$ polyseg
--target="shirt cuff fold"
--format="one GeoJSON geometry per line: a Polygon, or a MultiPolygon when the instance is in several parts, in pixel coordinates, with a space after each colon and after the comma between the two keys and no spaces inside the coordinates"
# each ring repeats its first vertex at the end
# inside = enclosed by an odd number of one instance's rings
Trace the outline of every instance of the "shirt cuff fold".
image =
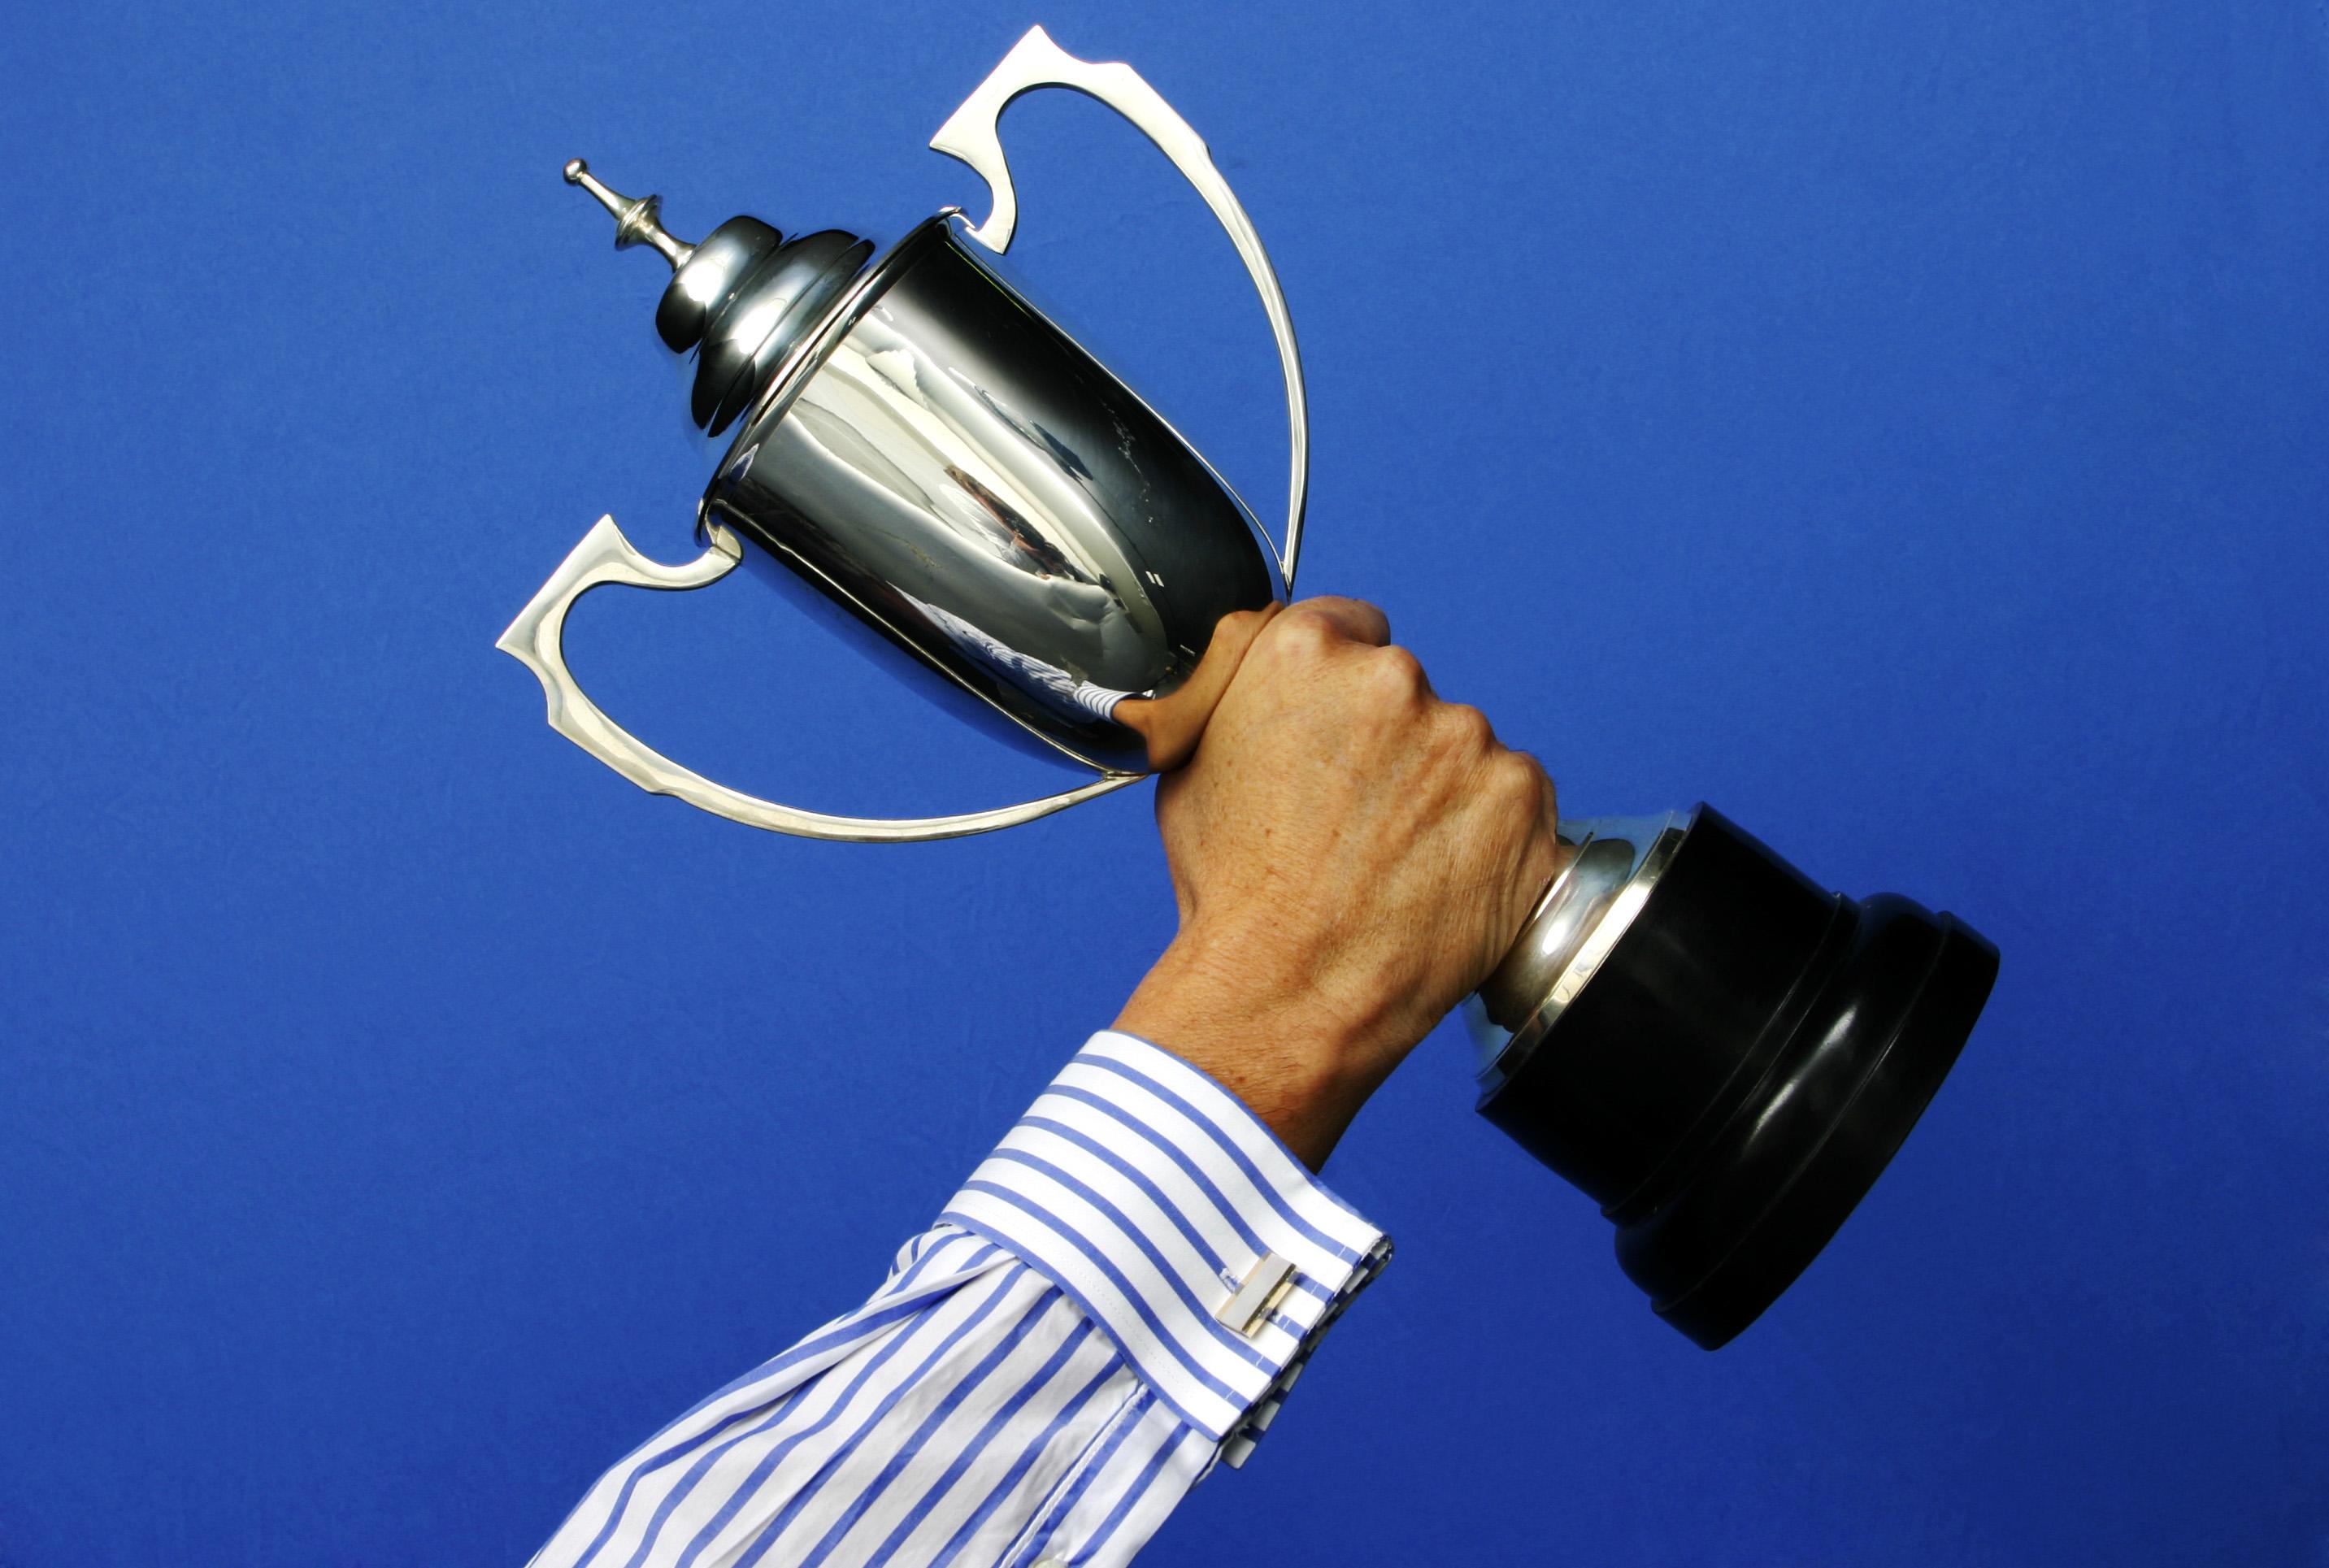
{"type": "Polygon", "coordinates": [[[1220,1443],[1225,1462],[1240,1463],[1327,1327],[1388,1259],[1390,1241],[1320,1183],[1236,1097],[1200,1070],[1137,1037],[1104,1030],[1088,1042],[950,1202],[942,1218],[1007,1247],[1060,1287],[1111,1337],[1135,1372],[1184,1422],[1220,1443]]]}

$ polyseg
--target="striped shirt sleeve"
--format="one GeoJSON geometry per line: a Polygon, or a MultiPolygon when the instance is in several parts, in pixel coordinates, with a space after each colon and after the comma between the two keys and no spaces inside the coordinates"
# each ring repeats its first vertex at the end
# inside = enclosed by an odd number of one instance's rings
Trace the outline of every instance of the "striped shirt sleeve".
{"type": "Polygon", "coordinates": [[[1134,1037],[1103,1031],[1070,1063],[948,1204],[935,1226],[904,1248],[871,1299],[698,1404],[603,1476],[534,1559],[534,1568],[919,1564],[1004,1568],[1127,1563],[1184,1494],[1217,1463],[1242,1464],[1331,1323],[1389,1257],[1389,1241],[1328,1191],[1227,1090],[1176,1057],[1134,1037]]]}

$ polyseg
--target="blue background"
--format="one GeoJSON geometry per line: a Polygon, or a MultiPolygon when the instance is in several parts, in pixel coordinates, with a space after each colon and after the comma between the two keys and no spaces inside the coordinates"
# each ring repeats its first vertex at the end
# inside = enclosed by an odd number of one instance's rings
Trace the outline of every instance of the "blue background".
{"type": "MultiPolygon", "coordinates": [[[[660,269],[556,176],[576,153],[693,237],[734,211],[891,236],[979,184],[921,143],[1031,21],[1085,57],[1130,60],[1207,135],[1272,248],[1305,339],[1316,429],[1310,589],[1377,597],[1439,682],[1548,758],[1577,812],[1714,801],[1836,886],[1900,889],[1973,919],[2006,953],[1990,1014],[1916,1138],[1842,1238],[1754,1332],[1711,1358],[1658,1324],[1616,1270],[1593,1210],[1474,1118],[1461,1038],[1443,1029],[1362,1119],[1328,1174],[1401,1244],[1248,1472],[1207,1484],[1158,1538],[1155,1561],[2050,1563],[2329,1562],[2329,14],[2319,2],[1705,0],[1497,11],[1446,5],[1111,7],[1062,1],[1045,13],[985,5],[19,9],[1,39],[6,393],[0,435],[0,1563],[514,1563],[630,1443],[860,1294],[1170,934],[1145,789],[992,839],[887,851],[765,837],[638,793],[544,728],[539,689],[491,640],[600,511],[677,560],[705,469],[648,328],[660,269]]],[[[829,808],[904,811],[999,802],[1048,778],[947,726],[743,581],[697,596],[598,595],[576,619],[576,664],[608,709],[715,777],[829,808]]],[[[1048,94],[1005,122],[1027,207],[1014,263],[1271,510],[1283,459],[1274,360],[1232,255],[1160,158],[1090,102],[1048,94]]]]}

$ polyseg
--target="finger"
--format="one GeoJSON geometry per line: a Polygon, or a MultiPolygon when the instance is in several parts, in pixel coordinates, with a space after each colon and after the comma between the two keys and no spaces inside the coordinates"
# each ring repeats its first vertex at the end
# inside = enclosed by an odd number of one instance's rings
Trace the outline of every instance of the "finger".
{"type": "Polygon", "coordinates": [[[1192,675],[1190,684],[1207,684],[1216,694],[1230,684],[1249,649],[1274,619],[1284,611],[1285,606],[1274,603],[1258,610],[1231,612],[1218,622],[1197,669],[1192,675]]]}
{"type": "MultiPolygon", "coordinates": [[[[1373,656],[1399,667],[1400,676],[1414,688],[1414,692],[1428,702],[1437,702],[1440,694],[1432,689],[1432,679],[1413,647],[1400,647],[1397,643],[1383,643],[1383,648],[1373,656]]],[[[1488,724],[1488,715],[1481,712],[1481,728],[1488,724]]],[[[1495,732],[1488,732],[1488,741],[1495,744],[1495,732]]]]}
{"type": "Polygon", "coordinates": [[[1232,612],[1218,623],[1201,662],[1180,686],[1161,699],[1127,699],[1118,704],[1115,716],[1144,738],[1150,770],[1161,772],[1180,767],[1193,753],[1205,725],[1256,638],[1282,608],[1273,604],[1260,610],[1232,612]]]}
{"type": "Polygon", "coordinates": [[[1558,799],[1556,784],[1535,753],[1515,749],[1514,754],[1527,760],[1535,770],[1540,785],[1540,817],[1546,834],[1549,838],[1558,831],[1558,799]]]}
{"type": "Polygon", "coordinates": [[[1376,647],[1385,646],[1391,639],[1388,618],[1379,607],[1360,600],[1333,596],[1321,596],[1295,602],[1287,613],[1320,621],[1348,640],[1376,647]]]}

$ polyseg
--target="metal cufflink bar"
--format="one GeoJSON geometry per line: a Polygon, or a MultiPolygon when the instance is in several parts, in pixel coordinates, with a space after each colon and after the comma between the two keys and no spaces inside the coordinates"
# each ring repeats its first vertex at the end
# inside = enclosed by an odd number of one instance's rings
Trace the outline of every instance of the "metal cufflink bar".
{"type": "Polygon", "coordinates": [[[1257,1334],[1292,1288],[1297,1271],[1292,1261],[1273,1252],[1265,1254],[1251,1269],[1229,1299],[1215,1312],[1215,1319],[1235,1332],[1249,1337],[1257,1334]]]}

